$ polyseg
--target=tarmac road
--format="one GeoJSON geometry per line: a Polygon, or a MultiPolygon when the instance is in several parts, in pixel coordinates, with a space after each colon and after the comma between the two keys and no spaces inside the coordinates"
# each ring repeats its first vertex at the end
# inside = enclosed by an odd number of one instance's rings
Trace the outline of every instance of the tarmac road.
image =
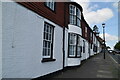
{"type": "Polygon", "coordinates": [[[115,61],[119,64],[120,64],[120,54],[114,54],[116,55],[110,54],[115,61]]]}

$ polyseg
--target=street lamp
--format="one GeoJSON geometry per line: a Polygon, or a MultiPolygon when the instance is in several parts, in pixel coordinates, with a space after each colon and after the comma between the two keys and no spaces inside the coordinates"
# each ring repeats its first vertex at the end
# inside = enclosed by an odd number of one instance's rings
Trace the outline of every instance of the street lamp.
{"type": "Polygon", "coordinates": [[[105,23],[102,24],[103,30],[103,36],[104,44],[103,42],[104,48],[104,60],[105,58],[105,23]]]}

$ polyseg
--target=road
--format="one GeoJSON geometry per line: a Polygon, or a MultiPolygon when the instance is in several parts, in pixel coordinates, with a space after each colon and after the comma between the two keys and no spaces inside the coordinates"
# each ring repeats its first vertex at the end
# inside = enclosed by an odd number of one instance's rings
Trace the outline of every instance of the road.
{"type": "Polygon", "coordinates": [[[120,64],[120,54],[114,54],[116,55],[110,54],[115,61],[119,64],[120,64]]]}

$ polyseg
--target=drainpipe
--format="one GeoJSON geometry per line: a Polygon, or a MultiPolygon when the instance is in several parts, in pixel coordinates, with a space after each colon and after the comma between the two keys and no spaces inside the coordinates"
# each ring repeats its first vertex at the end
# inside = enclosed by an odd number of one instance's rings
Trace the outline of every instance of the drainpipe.
{"type": "Polygon", "coordinates": [[[64,2],[64,20],[63,33],[63,70],[65,66],[65,27],[66,25],[65,26],[66,22],[66,12],[65,14],[66,10],[66,5],[65,7],[66,2],[64,2]]]}
{"type": "Polygon", "coordinates": [[[65,66],[65,26],[63,29],[63,69],[65,66]]]}

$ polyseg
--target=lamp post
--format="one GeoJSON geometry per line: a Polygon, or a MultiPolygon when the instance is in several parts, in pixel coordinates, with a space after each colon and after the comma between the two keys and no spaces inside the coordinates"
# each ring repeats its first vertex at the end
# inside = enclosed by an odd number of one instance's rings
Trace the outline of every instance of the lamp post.
{"type": "Polygon", "coordinates": [[[103,30],[103,36],[104,44],[103,42],[104,48],[104,60],[105,58],[105,23],[102,24],[103,30]]]}

